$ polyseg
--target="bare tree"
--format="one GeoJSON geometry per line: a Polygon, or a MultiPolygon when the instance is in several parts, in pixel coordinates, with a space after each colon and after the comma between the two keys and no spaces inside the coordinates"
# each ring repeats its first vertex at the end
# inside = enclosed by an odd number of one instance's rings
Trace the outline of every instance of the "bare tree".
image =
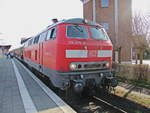
{"type": "Polygon", "coordinates": [[[150,39],[149,41],[150,28],[150,24],[149,17],[147,16],[143,16],[142,14],[138,13],[133,16],[132,25],[132,29],[133,31],[132,35],[133,47],[137,50],[136,57],[138,53],[139,54],[140,62],[140,64],[143,64],[143,61],[144,51],[149,48],[149,43],[150,39]]]}

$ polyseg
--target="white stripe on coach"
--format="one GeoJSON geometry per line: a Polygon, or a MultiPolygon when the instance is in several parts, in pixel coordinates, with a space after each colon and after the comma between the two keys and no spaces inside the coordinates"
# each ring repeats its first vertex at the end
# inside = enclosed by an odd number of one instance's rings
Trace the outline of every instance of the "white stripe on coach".
{"type": "Polygon", "coordinates": [[[66,50],[66,58],[86,58],[88,55],[88,50],[66,50]]]}
{"type": "Polygon", "coordinates": [[[18,61],[18,62],[29,74],[38,84],[50,98],[57,104],[60,109],[63,109],[61,110],[65,113],[76,113],[69,105],[62,100],[59,98],[61,97],[59,97],[50,89],[43,83],[31,72],[23,65],[18,61]]]}
{"type": "Polygon", "coordinates": [[[13,60],[11,60],[13,65],[14,69],[18,84],[19,88],[19,89],[21,96],[24,106],[25,112],[28,113],[36,113],[37,111],[37,110],[32,100],[32,99],[29,94],[27,89],[21,76],[13,60]]]}

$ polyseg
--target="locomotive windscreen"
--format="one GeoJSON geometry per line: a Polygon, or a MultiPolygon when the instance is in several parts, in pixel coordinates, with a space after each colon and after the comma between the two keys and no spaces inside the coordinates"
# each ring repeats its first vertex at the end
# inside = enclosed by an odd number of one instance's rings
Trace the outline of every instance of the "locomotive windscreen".
{"type": "Polygon", "coordinates": [[[100,28],[102,29],[100,29],[96,27],[91,27],[90,29],[92,36],[93,39],[100,40],[107,40],[108,38],[108,37],[105,31],[103,30],[105,29],[100,28]]]}
{"type": "MultiPolygon", "coordinates": [[[[84,26],[76,25],[70,25],[68,26],[67,27],[67,35],[69,38],[82,39],[88,39],[89,38],[88,33],[88,29],[87,31],[88,28],[84,26]]],[[[108,38],[107,34],[103,28],[94,27],[90,27],[89,31],[91,32],[91,38],[97,40],[108,40],[108,38]]]]}
{"type": "Polygon", "coordinates": [[[88,37],[88,33],[86,27],[77,25],[71,25],[67,26],[67,36],[70,38],[74,38],[87,39],[88,37]]]}

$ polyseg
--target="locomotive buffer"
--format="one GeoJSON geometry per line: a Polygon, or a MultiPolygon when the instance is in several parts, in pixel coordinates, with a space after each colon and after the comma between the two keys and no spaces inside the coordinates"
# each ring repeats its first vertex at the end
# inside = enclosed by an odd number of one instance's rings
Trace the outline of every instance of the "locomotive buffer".
{"type": "Polygon", "coordinates": [[[19,62],[17,60],[13,59],[7,59],[3,57],[4,58],[0,58],[0,113],[37,113],[35,112],[44,113],[75,113],[75,111],[63,101],[51,90],[46,86],[37,78],[25,67],[19,62]]]}

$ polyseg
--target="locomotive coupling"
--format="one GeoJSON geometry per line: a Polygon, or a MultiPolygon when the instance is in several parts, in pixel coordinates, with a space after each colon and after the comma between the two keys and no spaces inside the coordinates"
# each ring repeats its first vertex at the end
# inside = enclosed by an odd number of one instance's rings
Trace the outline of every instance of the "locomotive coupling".
{"type": "Polygon", "coordinates": [[[106,77],[106,80],[110,86],[115,87],[118,85],[118,80],[114,77],[106,77]]]}
{"type": "Polygon", "coordinates": [[[74,86],[74,91],[78,94],[80,94],[83,90],[83,84],[81,83],[76,83],[74,86]]]}
{"type": "Polygon", "coordinates": [[[83,91],[84,87],[83,81],[79,81],[81,80],[78,81],[74,81],[73,85],[74,91],[78,94],[79,94],[83,91]]]}

